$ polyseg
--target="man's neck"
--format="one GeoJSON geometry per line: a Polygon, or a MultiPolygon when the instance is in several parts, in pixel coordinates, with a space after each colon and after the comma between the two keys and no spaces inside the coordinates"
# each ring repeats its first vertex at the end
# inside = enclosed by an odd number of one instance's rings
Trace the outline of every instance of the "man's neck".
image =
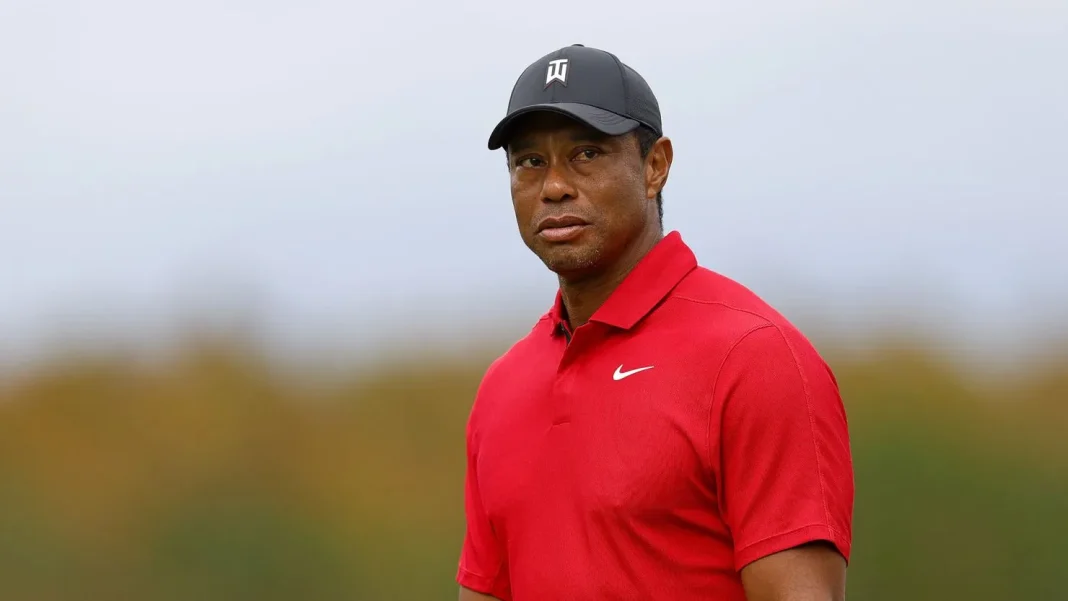
{"type": "Polygon", "coordinates": [[[574,330],[588,322],[591,317],[606,301],[638,263],[663,237],[661,230],[654,230],[635,241],[613,266],[598,274],[578,279],[569,280],[563,276],[559,277],[562,300],[570,328],[574,330]]]}

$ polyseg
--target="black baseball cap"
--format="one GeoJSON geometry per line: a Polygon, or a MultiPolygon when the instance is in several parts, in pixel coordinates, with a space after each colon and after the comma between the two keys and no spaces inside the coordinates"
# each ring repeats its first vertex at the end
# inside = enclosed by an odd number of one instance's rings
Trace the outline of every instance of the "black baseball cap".
{"type": "Polygon", "coordinates": [[[490,150],[497,150],[505,145],[512,126],[517,118],[530,112],[547,111],[569,116],[607,135],[623,135],[642,125],[648,126],[659,135],[663,135],[659,104],[651,89],[642,76],[611,53],[579,44],[575,44],[557,50],[540,58],[525,69],[516,82],[510,97],[506,116],[498,123],[489,137],[488,146],[490,150]]]}

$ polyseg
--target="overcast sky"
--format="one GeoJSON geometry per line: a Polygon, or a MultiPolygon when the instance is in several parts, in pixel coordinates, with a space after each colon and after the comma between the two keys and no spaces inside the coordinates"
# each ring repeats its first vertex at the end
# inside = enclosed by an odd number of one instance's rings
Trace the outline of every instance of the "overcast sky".
{"type": "Polygon", "coordinates": [[[550,304],[556,283],[517,237],[502,155],[485,150],[486,137],[504,111],[513,81],[528,63],[561,46],[576,43],[608,49],[645,76],[658,96],[676,158],[665,195],[666,227],[679,230],[703,263],[748,285],[788,312],[817,311],[861,324],[889,311],[1011,339],[1068,305],[1068,4],[1052,0],[955,0],[714,2],[477,3],[304,1],[186,0],[180,2],[0,0],[0,353],[21,353],[54,334],[122,332],[151,337],[183,311],[203,307],[251,311],[280,339],[296,344],[328,338],[411,335],[429,321],[465,328],[488,316],[528,324],[550,304]]]}

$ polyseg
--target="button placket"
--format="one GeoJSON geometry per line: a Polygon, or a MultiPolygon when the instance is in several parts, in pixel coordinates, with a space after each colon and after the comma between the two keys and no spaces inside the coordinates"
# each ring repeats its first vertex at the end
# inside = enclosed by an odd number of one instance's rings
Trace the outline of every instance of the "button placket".
{"type": "Polygon", "coordinates": [[[561,357],[553,387],[554,416],[553,426],[568,423],[572,420],[575,408],[575,403],[582,401],[575,396],[575,381],[581,372],[583,355],[589,353],[592,345],[596,343],[597,332],[591,329],[596,324],[588,323],[576,329],[572,334],[569,342],[566,346],[561,357]]]}

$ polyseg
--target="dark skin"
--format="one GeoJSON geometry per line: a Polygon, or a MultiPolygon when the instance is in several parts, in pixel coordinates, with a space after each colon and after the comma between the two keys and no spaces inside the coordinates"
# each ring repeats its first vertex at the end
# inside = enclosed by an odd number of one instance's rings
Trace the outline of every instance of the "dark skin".
{"type": "Polygon", "coordinates": [[[667,180],[673,154],[670,139],[661,137],[643,161],[635,135],[606,136],[567,117],[549,112],[527,115],[513,130],[507,149],[513,205],[520,234],[525,244],[558,277],[570,326],[574,329],[584,324],[638,262],[663,237],[655,199],[667,180]],[[565,215],[578,217],[587,223],[576,238],[562,242],[551,241],[538,233],[538,224],[547,217],[559,217],[565,215]]]}
{"type": "MultiPolygon", "coordinates": [[[[520,234],[525,243],[558,278],[571,329],[583,326],[645,254],[663,237],[655,199],[667,180],[674,153],[669,138],[661,137],[643,160],[634,134],[608,137],[569,118],[551,113],[537,113],[526,116],[512,132],[507,149],[513,203],[520,234]],[[576,217],[587,224],[565,241],[554,241],[539,233],[539,225],[546,218],[566,215],[576,217]]],[[[833,546],[818,541],[770,555],[745,566],[739,573],[748,601],[844,601],[846,562],[833,546]]],[[[459,601],[495,601],[493,597],[461,587],[459,601]]]]}

